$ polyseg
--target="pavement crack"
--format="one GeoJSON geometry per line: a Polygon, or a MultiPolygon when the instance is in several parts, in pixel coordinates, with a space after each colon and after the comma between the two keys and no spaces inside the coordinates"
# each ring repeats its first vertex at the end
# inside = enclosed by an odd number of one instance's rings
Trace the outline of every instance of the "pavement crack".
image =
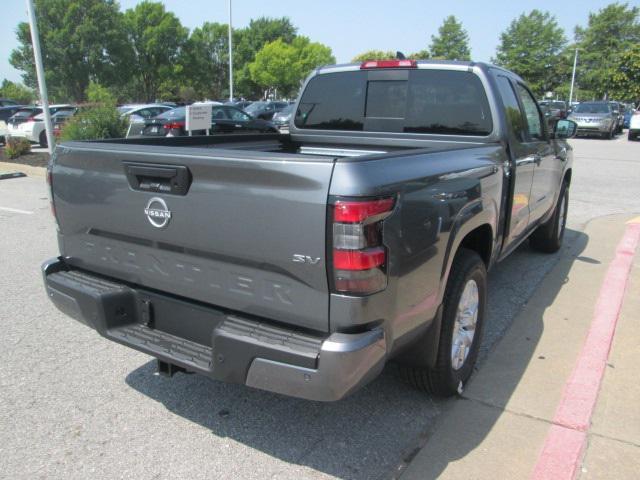
{"type": "Polygon", "coordinates": [[[598,437],[604,439],[613,441],[637,448],[640,448],[640,444],[631,441],[625,440],[619,438],[613,437],[606,435],[593,432],[589,432],[588,435],[598,437]]]}
{"type": "MultiPolygon", "coordinates": [[[[463,395],[461,398],[463,400],[471,401],[487,407],[505,412],[521,417],[542,422],[551,425],[557,424],[552,421],[541,417],[540,417],[522,412],[515,411],[492,403],[487,401],[469,397],[463,395]]],[[[570,428],[563,425],[559,425],[566,428],[570,428]]]]}

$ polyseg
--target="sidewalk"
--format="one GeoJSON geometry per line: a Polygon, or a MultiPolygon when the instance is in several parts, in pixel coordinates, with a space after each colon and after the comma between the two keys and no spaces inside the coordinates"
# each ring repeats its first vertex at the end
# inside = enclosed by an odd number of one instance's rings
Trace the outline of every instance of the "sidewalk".
{"type": "MultiPolygon", "coordinates": [[[[613,216],[593,220],[563,256],[516,319],[505,336],[488,356],[470,382],[461,400],[451,401],[426,439],[424,447],[416,454],[401,476],[401,480],[454,479],[507,479],[550,478],[539,465],[551,461],[540,454],[557,429],[584,437],[583,431],[554,425],[559,404],[566,399],[566,384],[573,372],[594,319],[594,308],[618,245],[626,230],[630,216],[613,216]]],[[[640,330],[637,326],[640,306],[640,253],[634,257],[614,338],[597,402],[586,433],[586,444],[577,456],[578,467],[573,478],[590,479],[637,479],[640,468],[640,391],[638,368],[640,361],[640,330]]],[[[563,462],[571,452],[560,452],[557,457],[563,462]]],[[[569,449],[571,445],[560,442],[559,447],[569,449]]],[[[557,480],[570,480],[571,474],[565,478],[553,477],[557,480]]]]}
{"type": "Polygon", "coordinates": [[[10,162],[0,161],[0,174],[4,173],[15,172],[21,172],[29,176],[33,176],[44,177],[46,174],[46,167],[39,167],[17,163],[18,162],[10,162]]]}

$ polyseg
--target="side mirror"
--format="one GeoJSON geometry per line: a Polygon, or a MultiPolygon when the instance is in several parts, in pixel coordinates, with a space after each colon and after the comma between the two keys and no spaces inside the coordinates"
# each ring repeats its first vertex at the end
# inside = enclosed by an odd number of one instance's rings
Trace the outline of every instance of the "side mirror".
{"type": "Polygon", "coordinates": [[[574,121],[565,119],[561,119],[556,122],[554,129],[554,134],[555,138],[559,138],[566,139],[571,138],[575,136],[577,132],[577,125],[574,121]]]}

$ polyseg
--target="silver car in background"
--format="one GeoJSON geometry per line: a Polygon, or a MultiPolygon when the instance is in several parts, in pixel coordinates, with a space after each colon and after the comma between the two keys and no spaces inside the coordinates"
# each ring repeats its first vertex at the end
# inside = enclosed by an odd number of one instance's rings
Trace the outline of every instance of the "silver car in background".
{"type": "Polygon", "coordinates": [[[617,128],[617,114],[614,113],[609,102],[602,101],[600,102],[583,102],[576,106],[568,118],[573,121],[578,125],[577,135],[595,135],[610,139],[614,138],[617,128]]]}

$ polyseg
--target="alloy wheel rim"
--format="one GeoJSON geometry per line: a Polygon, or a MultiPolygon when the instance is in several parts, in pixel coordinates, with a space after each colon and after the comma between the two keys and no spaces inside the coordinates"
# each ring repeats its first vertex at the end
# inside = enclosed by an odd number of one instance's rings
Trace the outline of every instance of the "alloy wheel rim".
{"type": "Polygon", "coordinates": [[[557,232],[558,238],[561,238],[563,231],[565,223],[566,209],[566,197],[563,197],[560,206],[560,211],[558,217],[558,225],[557,232]]]}
{"type": "Polygon", "coordinates": [[[459,370],[464,364],[470,352],[474,340],[477,322],[479,305],[479,295],[478,286],[475,280],[471,279],[467,281],[460,298],[454,323],[451,352],[451,363],[453,370],[459,370]]]}

